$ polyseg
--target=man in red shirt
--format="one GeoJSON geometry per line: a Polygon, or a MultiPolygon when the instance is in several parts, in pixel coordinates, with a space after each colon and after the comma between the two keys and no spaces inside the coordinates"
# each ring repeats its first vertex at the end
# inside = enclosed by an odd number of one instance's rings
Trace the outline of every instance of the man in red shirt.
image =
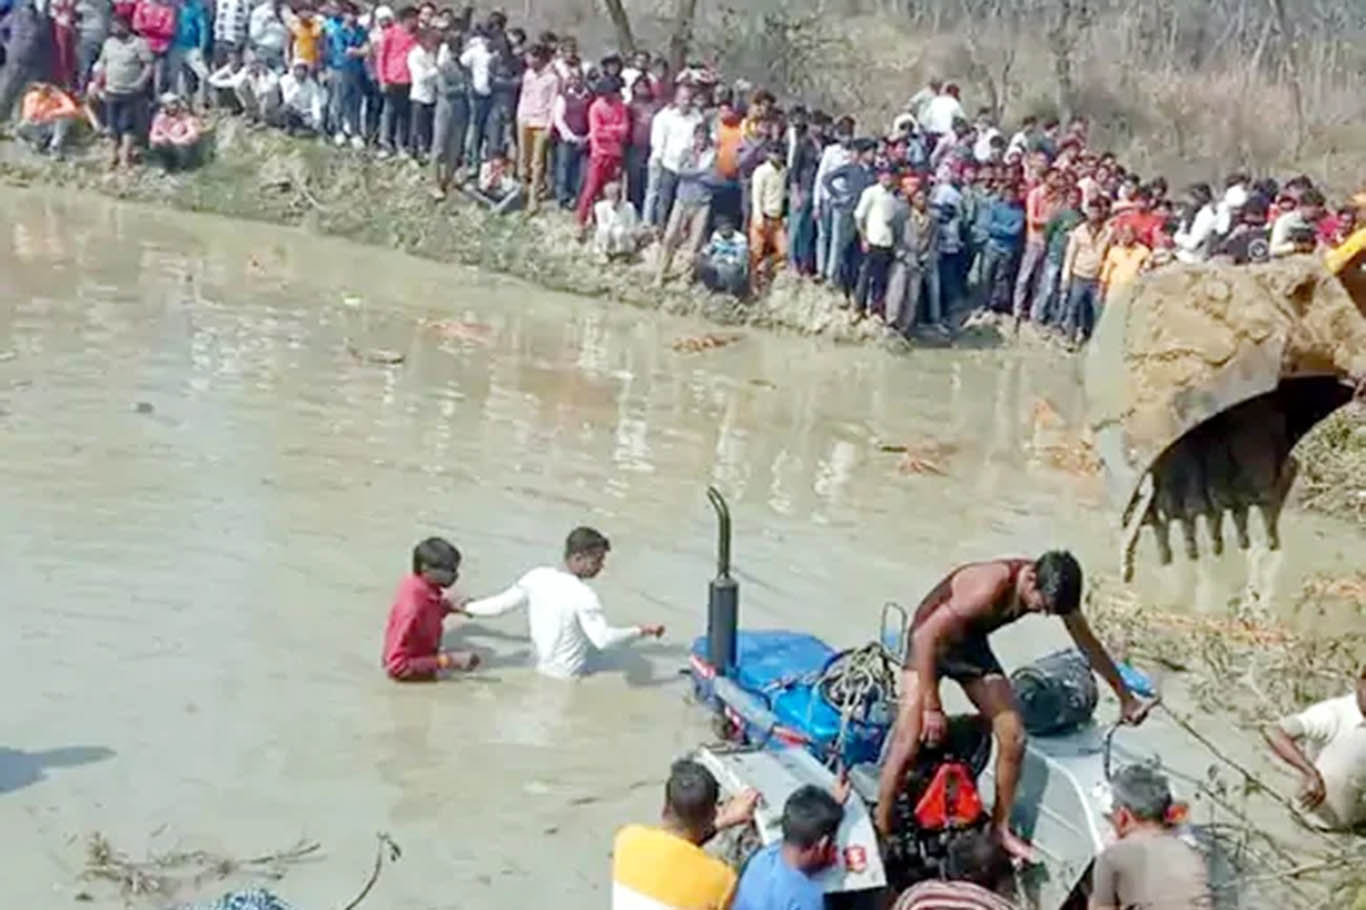
{"type": "Polygon", "coordinates": [[[1137,241],[1150,249],[1157,249],[1162,245],[1163,225],[1163,218],[1154,211],[1154,206],[1152,189],[1147,186],[1141,186],[1134,190],[1132,197],[1132,206],[1126,211],[1114,217],[1111,222],[1112,231],[1117,233],[1121,227],[1127,226],[1133,229],[1137,241]]]}
{"type": "Polygon", "coordinates": [[[441,652],[442,625],[445,615],[463,612],[464,597],[453,603],[441,593],[456,582],[461,557],[458,550],[445,539],[432,537],[420,542],[413,551],[412,572],[401,581],[390,611],[385,634],[382,664],[390,678],[400,681],[433,680],[442,672],[472,670],[478,663],[478,656],[471,652],[457,651],[441,652]]]}
{"type": "Polygon", "coordinates": [[[620,81],[614,77],[603,76],[594,87],[597,96],[588,111],[590,158],[589,165],[577,206],[577,216],[582,236],[586,237],[587,225],[595,202],[606,184],[619,177],[631,124],[629,111],[622,99],[620,81]]]}
{"type": "Polygon", "coordinates": [[[1025,245],[1014,288],[1013,312],[1016,323],[1030,313],[1030,303],[1042,270],[1046,248],[1044,230],[1048,222],[1059,208],[1063,178],[1063,172],[1055,167],[1047,172],[1042,182],[1029,191],[1025,200],[1026,219],[1025,245]]]}

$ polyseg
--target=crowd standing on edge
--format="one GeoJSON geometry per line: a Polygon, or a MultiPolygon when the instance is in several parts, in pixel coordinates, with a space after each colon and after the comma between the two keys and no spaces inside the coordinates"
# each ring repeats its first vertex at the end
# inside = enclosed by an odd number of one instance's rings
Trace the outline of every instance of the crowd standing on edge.
{"type": "Polygon", "coordinates": [[[687,279],[742,297],[763,289],[778,270],[789,269],[836,289],[859,318],[882,320],[894,332],[947,331],[955,317],[970,310],[996,312],[1052,329],[1073,343],[1087,339],[1101,306],[1138,274],[1172,260],[1251,262],[1339,244],[1354,230],[1365,195],[1333,211],[1306,176],[1279,183],[1232,172],[1218,190],[1199,182],[1174,199],[1164,178],[1143,179],[1088,143],[1088,123],[1026,117],[1008,137],[985,108],[969,119],[956,84],[935,79],[914,94],[888,130],[858,130],[855,118],[787,104],[741,81],[726,86],[711,67],[696,62],[673,74],[665,60],[643,52],[585,60],[574,37],[510,27],[505,13],[420,6],[365,5],[339,0],[0,0],[6,55],[0,70],[0,121],[22,100],[17,133],[40,149],[61,153],[82,119],[112,139],[114,165],[127,167],[144,147],[168,168],[195,166],[209,107],[223,108],[271,127],[428,166],[437,200],[455,188],[490,210],[538,212],[547,201],[572,212],[601,259],[631,259],[656,242],[656,281],[669,282],[680,250],[687,256],[687,279]]]}

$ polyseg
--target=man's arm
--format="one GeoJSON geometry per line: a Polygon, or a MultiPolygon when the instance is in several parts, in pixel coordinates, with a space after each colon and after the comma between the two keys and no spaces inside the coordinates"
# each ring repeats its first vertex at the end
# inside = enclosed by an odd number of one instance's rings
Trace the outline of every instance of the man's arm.
{"type": "Polygon", "coordinates": [[[1061,617],[1072,639],[1085,655],[1090,665],[1110,686],[1121,702],[1121,716],[1125,722],[1137,725],[1145,719],[1152,705],[1137,698],[1124,682],[1113,660],[1104,646],[1094,634],[1083,614],[1079,609],[1061,617]]]}
{"type": "Polygon", "coordinates": [[[635,626],[628,628],[613,627],[609,624],[599,603],[595,601],[591,604],[585,604],[578,609],[578,617],[581,628],[594,647],[600,650],[606,650],[648,635],[660,636],[664,631],[662,626],[635,626]]]}
{"type": "Polygon", "coordinates": [[[471,616],[482,616],[489,617],[498,616],[527,605],[528,597],[526,590],[517,583],[502,592],[489,597],[467,602],[463,606],[463,612],[471,616]]]}
{"type": "Polygon", "coordinates": [[[1297,739],[1305,736],[1305,726],[1300,716],[1292,716],[1263,729],[1264,737],[1274,754],[1301,773],[1303,783],[1299,796],[1300,804],[1306,809],[1311,810],[1318,807],[1325,799],[1325,785],[1320,773],[1308,756],[1298,744],[1297,739]]]}

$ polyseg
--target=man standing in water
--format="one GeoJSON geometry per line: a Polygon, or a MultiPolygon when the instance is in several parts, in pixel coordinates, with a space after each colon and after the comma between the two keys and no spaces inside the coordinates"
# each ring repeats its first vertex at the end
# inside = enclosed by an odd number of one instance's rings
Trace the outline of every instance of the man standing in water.
{"type": "Polygon", "coordinates": [[[585,582],[601,572],[610,545],[608,538],[592,528],[578,527],[567,536],[563,566],[537,568],[528,572],[511,587],[500,594],[467,603],[464,609],[469,616],[497,616],[523,606],[527,607],[531,639],[537,656],[537,668],[544,675],[565,679],[582,675],[588,670],[591,650],[604,650],[644,637],[663,637],[664,625],[644,625],[628,628],[616,628],[609,625],[597,595],[585,582]]]}
{"type": "Polygon", "coordinates": [[[1151,706],[1135,697],[1123,682],[1115,665],[1079,610],[1083,571],[1074,557],[1066,551],[1049,551],[1036,560],[1004,559],[965,565],[954,570],[924,597],[910,622],[907,664],[902,673],[900,710],[881,772],[875,823],[882,834],[890,833],[894,803],[922,740],[935,745],[945,737],[947,726],[938,688],[943,676],[955,680],[990,723],[997,740],[996,797],[993,807],[993,831],[1013,857],[1029,858],[1030,845],[1010,831],[1009,824],[1025,748],[1025,731],[1012,688],[988,641],[988,634],[1031,613],[1058,615],[1094,670],[1107,681],[1120,699],[1122,720],[1134,725],[1143,722],[1151,706]]]}

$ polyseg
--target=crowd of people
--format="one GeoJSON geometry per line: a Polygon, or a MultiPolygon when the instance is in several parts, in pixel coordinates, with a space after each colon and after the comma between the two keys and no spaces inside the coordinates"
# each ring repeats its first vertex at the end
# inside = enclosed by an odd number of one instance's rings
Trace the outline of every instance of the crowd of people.
{"type": "Polygon", "coordinates": [[[1322,192],[1303,176],[1280,183],[1235,172],[1217,189],[1198,183],[1175,198],[1161,176],[1141,177],[1089,142],[1087,121],[1025,118],[1008,137],[986,108],[969,117],[956,84],[935,79],[913,95],[889,128],[789,103],[739,80],[730,85],[700,62],[673,73],[665,59],[642,52],[585,60],[574,37],[510,27],[505,13],[418,6],[359,5],[349,0],[6,0],[6,59],[0,67],[0,120],[25,92],[19,133],[47,150],[61,150],[76,120],[86,119],[114,140],[114,164],[127,165],[145,144],[169,167],[193,166],[205,124],[197,116],[215,105],[279,129],[430,166],[433,195],[441,199],[454,188],[498,212],[555,204],[573,214],[603,259],[632,259],[654,242],[657,281],[669,281],[681,250],[689,279],[743,297],[785,267],[838,290],[858,316],[879,319],[894,331],[945,330],[956,313],[985,309],[1050,328],[1074,342],[1087,338],[1100,306],[1140,272],[1173,260],[1251,262],[1340,243],[1356,226],[1356,203],[1329,210],[1322,192]]]}

